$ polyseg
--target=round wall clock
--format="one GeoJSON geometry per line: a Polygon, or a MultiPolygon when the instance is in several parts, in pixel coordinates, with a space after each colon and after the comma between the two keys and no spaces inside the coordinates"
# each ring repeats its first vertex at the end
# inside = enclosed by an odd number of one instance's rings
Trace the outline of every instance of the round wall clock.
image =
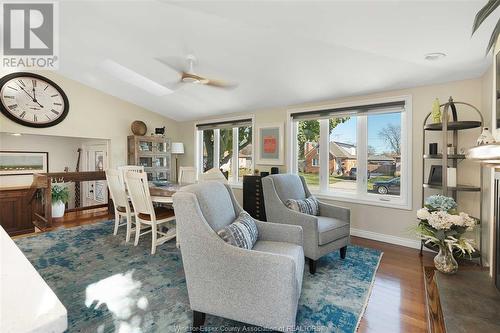
{"type": "Polygon", "coordinates": [[[10,119],[22,125],[37,128],[54,126],[64,120],[68,113],[69,109],[69,103],[66,95],[62,89],[54,82],[40,75],[23,72],[19,72],[4,76],[0,80],[0,109],[3,114],[10,119]]]}

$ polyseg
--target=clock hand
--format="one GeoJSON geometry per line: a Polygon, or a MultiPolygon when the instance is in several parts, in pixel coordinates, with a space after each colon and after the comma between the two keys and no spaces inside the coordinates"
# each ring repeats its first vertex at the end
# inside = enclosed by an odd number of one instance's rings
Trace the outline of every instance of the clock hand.
{"type": "Polygon", "coordinates": [[[26,93],[32,100],[33,102],[37,104],[42,108],[44,108],[44,106],[40,104],[37,100],[28,93],[22,86],[18,85],[20,89],[26,93]]]}
{"type": "Polygon", "coordinates": [[[22,86],[18,85],[21,90],[24,91],[34,102],[34,99],[22,86]]]}
{"type": "Polygon", "coordinates": [[[32,89],[33,93],[33,101],[36,102],[37,102],[36,97],[35,91],[35,87],[33,85],[32,89]]]}

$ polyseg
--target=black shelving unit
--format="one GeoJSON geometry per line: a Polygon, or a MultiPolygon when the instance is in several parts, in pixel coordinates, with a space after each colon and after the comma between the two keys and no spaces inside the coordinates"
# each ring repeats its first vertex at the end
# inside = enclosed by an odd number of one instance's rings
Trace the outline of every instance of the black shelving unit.
{"type": "MultiPolygon", "coordinates": [[[[458,184],[453,187],[447,185],[448,167],[458,168],[459,162],[465,159],[465,154],[448,154],[447,149],[448,143],[452,143],[453,147],[458,150],[458,144],[459,132],[467,130],[481,128],[484,122],[481,112],[474,105],[467,103],[454,101],[451,96],[447,103],[440,105],[442,117],[441,123],[427,123],[432,113],[430,113],[425,117],[423,125],[422,186],[422,197],[421,204],[424,205],[426,196],[426,190],[439,190],[444,195],[453,197],[457,202],[457,197],[459,192],[475,192],[479,194],[480,210],[480,214],[479,219],[482,223],[482,195],[483,171],[481,165],[478,164],[480,175],[480,186],[476,186],[463,184],[458,184]],[[437,161],[441,160],[442,170],[442,175],[441,184],[430,184],[426,183],[425,167],[427,161],[437,161]],[[425,154],[427,141],[426,134],[433,131],[442,131],[441,140],[442,153],[436,154],[425,154]],[[457,106],[466,107],[477,114],[481,121],[471,120],[459,120],[457,106]],[[450,132],[452,138],[450,142],[449,137],[450,132]]],[[[477,227],[476,231],[479,235],[479,241],[477,254],[473,257],[479,258],[480,263],[482,266],[482,258],[481,254],[482,242],[481,222],[477,227]]],[[[422,242],[421,245],[421,253],[424,246],[435,251],[435,248],[422,242]]]]}

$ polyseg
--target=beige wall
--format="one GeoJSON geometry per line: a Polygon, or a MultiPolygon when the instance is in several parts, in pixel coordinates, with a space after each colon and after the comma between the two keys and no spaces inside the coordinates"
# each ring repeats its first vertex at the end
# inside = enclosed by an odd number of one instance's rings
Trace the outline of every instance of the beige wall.
{"type": "MultiPolygon", "coordinates": [[[[418,243],[415,239],[411,230],[416,222],[415,211],[421,207],[422,160],[422,126],[424,118],[431,109],[433,100],[437,97],[444,103],[451,95],[457,101],[462,101],[470,103],[481,109],[485,119],[490,119],[490,109],[488,105],[483,107],[484,99],[482,93],[483,78],[475,79],[387,92],[363,96],[352,97],[306,105],[292,106],[296,107],[314,107],[323,104],[357,101],[374,98],[407,95],[412,95],[413,124],[412,133],[413,160],[412,169],[413,190],[412,195],[412,211],[388,208],[351,203],[339,202],[334,203],[352,208],[352,227],[363,231],[366,236],[378,237],[381,233],[386,240],[414,246],[418,243]]],[[[185,154],[180,161],[181,165],[190,166],[195,165],[194,148],[194,122],[184,122],[179,125],[179,139],[185,143],[185,154]]],[[[266,123],[275,122],[286,122],[287,107],[274,108],[245,113],[226,115],[230,116],[254,114],[256,126],[266,123]]],[[[479,185],[480,179],[478,169],[474,163],[469,161],[462,161],[458,177],[462,183],[479,185]]],[[[478,196],[473,194],[460,194],[459,201],[463,210],[475,215],[479,214],[478,196]]],[[[459,148],[472,146],[480,132],[479,128],[470,131],[460,138],[459,148]]],[[[255,167],[262,171],[268,170],[269,166],[258,165],[255,167]]],[[[241,198],[241,189],[235,189],[236,195],[241,198]]],[[[282,173],[286,171],[286,166],[281,166],[282,173]]]]}
{"type": "MultiPolygon", "coordinates": [[[[112,96],[52,72],[39,72],[57,83],[67,94],[70,106],[69,113],[64,122],[52,127],[39,129],[22,126],[15,123],[4,116],[0,114],[0,132],[47,135],[70,137],[105,139],[110,140],[110,168],[126,164],[127,160],[127,136],[132,134],[130,130],[130,124],[135,120],[141,120],[145,122],[148,128],[148,133],[153,132],[154,128],[166,126],[166,132],[168,137],[175,139],[177,132],[176,122],[168,118],[112,96]]],[[[0,76],[7,74],[0,72],[0,76]]]]}

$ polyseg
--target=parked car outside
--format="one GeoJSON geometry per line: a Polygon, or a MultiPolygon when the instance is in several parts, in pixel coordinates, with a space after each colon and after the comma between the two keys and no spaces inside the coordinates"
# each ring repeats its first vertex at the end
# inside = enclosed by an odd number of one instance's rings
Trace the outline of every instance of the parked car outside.
{"type": "Polygon", "coordinates": [[[395,194],[399,194],[400,192],[400,177],[397,177],[392,179],[383,181],[378,181],[374,182],[373,187],[373,191],[379,194],[385,195],[391,193],[395,194]]]}
{"type": "Polygon", "coordinates": [[[355,180],[357,175],[357,169],[358,168],[354,167],[349,170],[348,175],[350,179],[355,180]]]}

